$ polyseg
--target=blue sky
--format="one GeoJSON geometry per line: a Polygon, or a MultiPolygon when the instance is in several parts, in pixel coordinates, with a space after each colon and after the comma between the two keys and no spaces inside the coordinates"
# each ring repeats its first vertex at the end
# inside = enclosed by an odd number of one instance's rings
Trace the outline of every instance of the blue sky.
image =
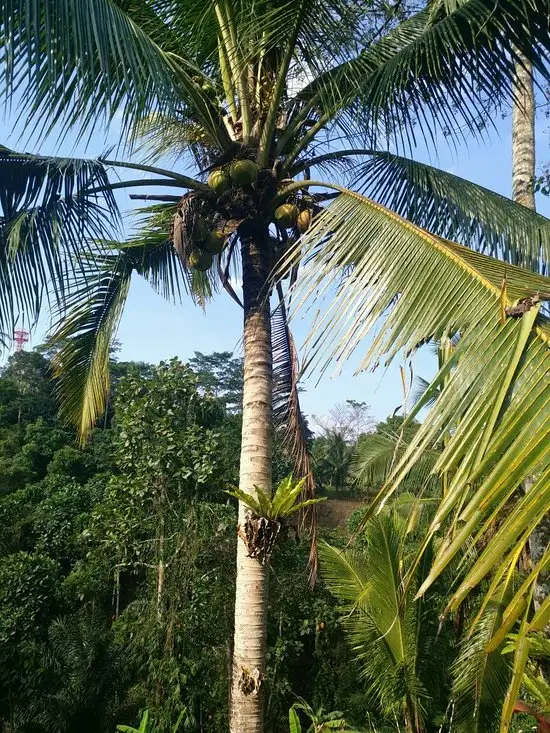
{"type": "MultiPolygon", "coordinates": [[[[195,352],[230,351],[241,354],[242,311],[223,291],[208,305],[205,313],[188,299],[181,305],[170,304],[154,293],[145,281],[135,278],[118,334],[121,344],[120,359],[155,362],[177,356],[186,361],[195,352]]],[[[336,377],[330,373],[307,375],[303,383],[302,405],[306,414],[324,415],[336,403],[349,399],[367,402],[375,419],[383,419],[404,401],[399,368],[404,362],[397,360],[387,369],[381,367],[373,373],[354,374],[358,359],[350,361],[336,377]]],[[[488,143],[471,142],[456,152],[442,141],[437,158],[427,156],[425,149],[418,149],[414,155],[416,159],[430,163],[508,196],[511,191],[511,131],[509,118],[496,121],[498,133],[493,133],[488,143]]],[[[53,140],[41,148],[42,153],[99,155],[110,145],[117,144],[116,127],[103,138],[95,136],[86,150],[74,147],[68,139],[58,150],[53,140]]],[[[546,129],[549,121],[541,114],[537,124],[538,164],[550,159],[546,129]]],[[[425,350],[414,356],[413,371],[426,378],[434,373],[434,357],[425,350]]],[[[16,134],[9,132],[14,127],[8,115],[0,142],[14,148],[39,152],[35,145],[23,145],[16,134]]],[[[307,313],[293,321],[293,330],[297,344],[301,347],[310,328],[307,313]]],[[[50,323],[46,312],[32,338],[31,345],[40,343],[50,323]]],[[[123,211],[131,211],[132,205],[126,192],[118,192],[118,202],[123,211]]],[[[550,201],[540,196],[537,203],[540,213],[550,216],[550,201]]]]}

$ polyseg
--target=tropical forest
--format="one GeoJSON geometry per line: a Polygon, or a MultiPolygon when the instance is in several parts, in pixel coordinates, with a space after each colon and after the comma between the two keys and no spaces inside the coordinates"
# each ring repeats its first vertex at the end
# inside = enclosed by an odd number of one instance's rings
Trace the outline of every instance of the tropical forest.
{"type": "Polygon", "coordinates": [[[0,546],[0,730],[5,733],[550,733],[550,0],[0,0],[0,546]]]}

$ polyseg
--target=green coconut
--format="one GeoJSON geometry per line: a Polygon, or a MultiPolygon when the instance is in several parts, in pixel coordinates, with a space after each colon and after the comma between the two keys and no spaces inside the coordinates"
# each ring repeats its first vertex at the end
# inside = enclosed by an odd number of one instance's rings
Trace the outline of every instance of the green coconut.
{"type": "Polygon", "coordinates": [[[279,206],[275,211],[275,218],[276,222],[280,228],[287,229],[292,227],[296,224],[299,213],[298,208],[293,204],[286,203],[279,206]]]}
{"type": "Polygon", "coordinates": [[[204,249],[208,252],[212,254],[220,254],[224,247],[226,238],[222,230],[217,230],[211,231],[204,243],[204,249]]]}
{"type": "Polygon", "coordinates": [[[206,271],[211,267],[212,263],[212,256],[209,251],[201,250],[193,250],[189,256],[189,266],[193,269],[200,271],[206,271]]]}
{"type": "Polygon", "coordinates": [[[296,223],[299,230],[302,233],[306,232],[309,228],[311,221],[311,214],[309,210],[305,209],[299,213],[297,219],[296,223]]]}
{"type": "Polygon", "coordinates": [[[201,242],[207,238],[209,233],[208,227],[205,221],[200,217],[196,217],[193,228],[191,232],[191,237],[192,241],[197,242],[201,242]]]}
{"type": "Polygon", "coordinates": [[[218,169],[209,174],[208,181],[208,185],[213,191],[219,195],[223,194],[231,185],[231,181],[228,175],[222,169],[218,169]]]}
{"type": "Polygon", "coordinates": [[[248,160],[237,160],[232,163],[230,167],[230,175],[232,180],[239,185],[243,186],[252,184],[256,180],[259,168],[255,162],[248,160]]]}

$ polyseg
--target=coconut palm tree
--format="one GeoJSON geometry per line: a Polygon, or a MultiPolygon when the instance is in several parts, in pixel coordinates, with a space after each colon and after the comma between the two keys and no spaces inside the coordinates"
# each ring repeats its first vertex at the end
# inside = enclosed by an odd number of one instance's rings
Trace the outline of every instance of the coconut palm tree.
{"type": "MultiPolygon", "coordinates": [[[[546,0],[435,1],[403,21],[397,7],[358,4],[351,0],[135,0],[0,0],[1,72],[6,97],[16,102],[36,140],[54,132],[62,140],[71,130],[80,140],[116,119],[123,137],[119,153],[92,160],[45,157],[3,149],[1,155],[2,247],[0,257],[0,330],[9,333],[21,311],[32,321],[46,299],[60,310],[57,386],[64,414],[86,433],[104,409],[109,384],[108,357],[133,274],[141,275],[166,297],[179,298],[185,291],[202,304],[221,287],[243,308],[244,380],[240,489],[271,491],[271,417],[282,420],[301,475],[309,468],[298,401],[296,353],[287,323],[284,286],[297,282],[300,260],[292,245],[317,216],[304,245],[330,243],[330,268],[356,264],[358,242],[377,258],[368,287],[376,289],[374,303],[392,304],[395,269],[392,247],[423,254],[437,268],[429,285],[419,270],[406,270],[411,285],[437,297],[408,311],[409,338],[392,340],[395,348],[456,325],[477,309],[489,313],[504,270],[493,261],[437,238],[450,236],[508,260],[537,264],[548,247],[548,221],[490,192],[406,157],[419,135],[430,145],[440,130],[452,142],[484,134],[488,116],[500,102],[510,98],[514,62],[522,53],[542,75],[550,42],[546,0]],[[115,190],[164,190],[149,197],[132,236],[120,242],[115,190]],[[433,283],[448,283],[452,293],[457,271],[470,299],[463,309],[434,291],[433,283]],[[335,184],[347,181],[378,200],[377,204],[335,184]],[[232,275],[242,272],[242,302],[232,286],[232,275]],[[288,262],[273,279],[268,276],[277,262],[288,262]],[[339,234],[344,230],[353,234],[343,247],[339,234]],[[270,311],[271,292],[280,304],[270,311]],[[175,163],[161,164],[170,154],[175,163]]],[[[252,558],[238,539],[231,731],[261,732],[265,645],[267,567],[252,558]]],[[[546,281],[508,269],[505,303],[546,289],[546,281]]],[[[351,278],[355,284],[366,271],[361,266],[351,278]]],[[[366,325],[351,328],[355,338],[366,325]]]]}

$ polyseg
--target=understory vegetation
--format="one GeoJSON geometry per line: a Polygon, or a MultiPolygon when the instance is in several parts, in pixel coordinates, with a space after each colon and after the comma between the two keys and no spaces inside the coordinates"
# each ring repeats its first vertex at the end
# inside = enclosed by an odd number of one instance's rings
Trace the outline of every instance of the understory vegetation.
{"type": "MultiPolygon", "coordinates": [[[[226,492],[234,486],[238,468],[240,413],[235,405],[242,382],[242,362],[228,354],[196,355],[188,366],[175,359],[159,365],[112,362],[113,384],[108,415],[81,448],[74,433],[59,422],[48,351],[14,352],[0,377],[0,551],[0,713],[4,731],[37,733],[69,732],[112,733],[117,725],[137,726],[146,710],[146,731],[220,731],[226,729],[235,571],[234,542],[236,507],[226,492]]],[[[311,589],[307,569],[310,541],[295,521],[284,526],[271,561],[266,708],[266,731],[310,730],[415,731],[496,731],[510,670],[509,658],[498,651],[486,663],[479,639],[465,640],[464,631],[479,605],[475,599],[438,628],[449,578],[444,575],[419,604],[412,600],[433,559],[436,544],[429,548],[409,585],[404,578],[432,510],[428,495],[418,511],[412,474],[390,508],[361,529],[365,508],[353,512],[348,525],[319,526],[320,578],[311,589]]],[[[312,452],[332,496],[340,475],[345,474],[359,505],[372,495],[403,421],[396,417],[351,438],[342,420],[326,435],[309,434],[312,452]],[[344,466],[336,461],[332,445],[339,438],[347,448],[344,466]]],[[[289,460],[280,446],[275,454],[276,483],[289,473],[289,460]]],[[[497,611],[489,609],[483,635],[497,611]]],[[[338,407],[340,416],[349,414],[349,404],[338,407]]]]}

